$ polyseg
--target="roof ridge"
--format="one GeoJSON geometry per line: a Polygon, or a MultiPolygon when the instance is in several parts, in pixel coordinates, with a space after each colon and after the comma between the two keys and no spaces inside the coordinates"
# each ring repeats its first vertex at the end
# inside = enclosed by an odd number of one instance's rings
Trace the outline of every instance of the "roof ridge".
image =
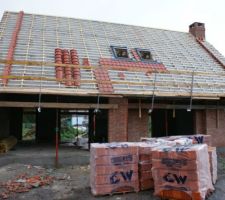
{"type": "MultiPolygon", "coordinates": [[[[120,23],[116,22],[112,22],[96,20],[80,18],[64,16],[49,15],[43,14],[29,13],[24,11],[24,14],[27,15],[35,15],[51,17],[65,18],[70,19],[75,19],[85,21],[98,22],[110,24],[120,25],[136,27],[151,29],[164,31],[175,32],[187,34],[189,34],[189,32],[174,30],[160,28],[145,26],[136,25],[132,24],[120,23]]],[[[4,11],[3,15],[5,12],[14,13],[18,14],[20,12],[12,11],[4,11]]]]}

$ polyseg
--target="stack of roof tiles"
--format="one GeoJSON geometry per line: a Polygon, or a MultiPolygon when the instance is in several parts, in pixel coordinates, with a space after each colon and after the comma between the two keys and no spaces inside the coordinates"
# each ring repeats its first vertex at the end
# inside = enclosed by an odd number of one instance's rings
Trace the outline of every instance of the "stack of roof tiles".
{"type": "Polygon", "coordinates": [[[119,143],[99,144],[95,143],[91,145],[91,154],[90,163],[91,171],[90,182],[92,194],[97,196],[98,195],[114,194],[115,193],[137,192],[139,191],[138,164],[138,146],[133,143],[119,143]]]}
{"type": "Polygon", "coordinates": [[[164,198],[170,198],[178,200],[190,199],[195,200],[201,200],[205,199],[208,193],[214,190],[211,180],[209,160],[208,150],[208,146],[205,144],[198,144],[200,145],[182,146],[164,146],[155,148],[152,154],[152,164],[153,166],[152,171],[154,180],[155,190],[155,195],[164,198]]]}

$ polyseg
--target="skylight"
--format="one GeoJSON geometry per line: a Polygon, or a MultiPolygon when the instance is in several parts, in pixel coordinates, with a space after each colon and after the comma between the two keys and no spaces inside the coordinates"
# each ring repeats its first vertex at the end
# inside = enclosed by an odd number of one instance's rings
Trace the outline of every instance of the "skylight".
{"type": "Polygon", "coordinates": [[[129,58],[128,53],[127,47],[121,47],[115,46],[111,46],[113,53],[115,58],[129,58]]]}
{"type": "Polygon", "coordinates": [[[141,59],[142,60],[152,60],[152,56],[150,51],[149,50],[137,49],[137,52],[141,59]]]}

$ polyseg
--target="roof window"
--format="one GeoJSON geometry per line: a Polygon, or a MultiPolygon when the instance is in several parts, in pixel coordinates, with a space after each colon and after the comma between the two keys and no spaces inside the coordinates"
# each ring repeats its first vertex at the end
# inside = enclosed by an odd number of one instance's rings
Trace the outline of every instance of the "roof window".
{"type": "Polygon", "coordinates": [[[152,56],[150,51],[149,50],[137,49],[137,52],[141,59],[142,60],[152,60],[152,56]]]}
{"type": "Polygon", "coordinates": [[[111,46],[113,53],[115,58],[129,58],[128,53],[127,47],[123,47],[111,46]]]}

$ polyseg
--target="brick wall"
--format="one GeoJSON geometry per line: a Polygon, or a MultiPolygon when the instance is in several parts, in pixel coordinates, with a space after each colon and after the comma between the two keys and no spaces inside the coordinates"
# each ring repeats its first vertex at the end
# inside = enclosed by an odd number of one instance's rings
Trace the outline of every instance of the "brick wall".
{"type": "Polygon", "coordinates": [[[133,141],[131,142],[140,141],[140,137],[147,137],[148,131],[148,112],[145,108],[145,110],[142,110],[141,117],[140,119],[139,116],[139,110],[137,109],[130,109],[128,112],[128,141],[133,141]]]}
{"type": "Polygon", "coordinates": [[[212,142],[213,146],[225,146],[225,114],[224,110],[206,110],[206,132],[207,134],[212,135],[212,142]]]}
{"type": "Polygon", "coordinates": [[[128,99],[126,98],[110,98],[109,101],[109,103],[116,104],[118,104],[118,109],[113,109],[109,110],[108,115],[108,140],[109,142],[122,141],[127,141],[128,139],[127,131],[128,117],[128,99]]]}
{"type": "Polygon", "coordinates": [[[196,132],[199,133],[205,134],[212,135],[212,145],[215,146],[225,146],[225,112],[224,110],[220,110],[210,109],[211,110],[197,111],[196,114],[196,132]]]}
{"type": "Polygon", "coordinates": [[[195,113],[195,133],[198,134],[206,134],[206,119],[205,110],[196,110],[195,113]]]}

